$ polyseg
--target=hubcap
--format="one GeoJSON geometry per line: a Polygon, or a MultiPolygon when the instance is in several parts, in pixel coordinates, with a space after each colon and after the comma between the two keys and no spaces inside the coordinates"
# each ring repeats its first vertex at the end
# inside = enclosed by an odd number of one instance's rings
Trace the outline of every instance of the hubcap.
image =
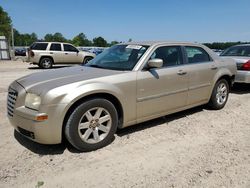
{"type": "Polygon", "coordinates": [[[81,119],[78,126],[78,132],[81,139],[85,142],[90,143],[92,144],[97,143],[104,139],[108,134],[110,130],[112,122],[111,116],[109,112],[105,109],[100,107],[95,107],[97,108],[93,108],[84,113],[84,114],[81,119]]]}
{"type": "Polygon", "coordinates": [[[43,62],[43,66],[46,68],[49,68],[51,64],[51,61],[49,59],[45,59],[43,62]]]}
{"type": "Polygon", "coordinates": [[[220,83],[217,88],[217,90],[216,99],[218,104],[223,105],[225,102],[227,98],[227,91],[228,93],[227,88],[225,84],[226,83],[220,83]]]}

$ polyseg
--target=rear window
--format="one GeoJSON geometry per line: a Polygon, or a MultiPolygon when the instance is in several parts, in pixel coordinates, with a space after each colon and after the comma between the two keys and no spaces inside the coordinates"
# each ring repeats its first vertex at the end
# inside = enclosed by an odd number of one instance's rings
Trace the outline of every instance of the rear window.
{"type": "Polygon", "coordinates": [[[221,55],[222,56],[245,56],[250,57],[250,46],[235,46],[231,47],[225,50],[221,55]]]}
{"type": "Polygon", "coordinates": [[[50,50],[53,51],[61,51],[61,44],[52,43],[50,47],[50,50]]]}
{"type": "Polygon", "coordinates": [[[33,43],[30,47],[31,50],[46,50],[46,49],[48,45],[48,43],[33,43]]]}

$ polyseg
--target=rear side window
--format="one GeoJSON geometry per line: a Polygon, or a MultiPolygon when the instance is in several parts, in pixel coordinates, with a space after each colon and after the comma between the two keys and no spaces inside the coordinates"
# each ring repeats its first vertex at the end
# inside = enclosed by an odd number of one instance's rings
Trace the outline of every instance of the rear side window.
{"type": "Polygon", "coordinates": [[[74,52],[78,52],[78,50],[74,47],[72,45],[64,44],[64,51],[74,52]]]}
{"type": "Polygon", "coordinates": [[[207,62],[211,61],[211,59],[207,52],[203,49],[199,47],[191,47],[187,46],[189,47],[185,47],[188,60],[188,63],[198,63],[207,62]]]}
{"type": "Polygon", "coordinates": [[[53,51],[61,51],[61,44],[52,43],[50,47],[50,50],[53,51]]]}
{"type": "Polygon", "coordinates": [[[46,50],[48,45],[48,43],[33,43],[30,47],[31,50],[46,50]]]}
{"type": "Polygon", "coordinates": [[[250,57],[250,46],[235,46],[231,47],[225,50],[221,55],[222,56],[243,56],[250,57]]]}
{"type": "Polygon", "coordinates": [[[151,56],[150,59],[158,58],[163,60],[163,67],[166,67],[179,65],[183,63],[181,48],[180,46],[165,46],[157,48],[151,56]]]}

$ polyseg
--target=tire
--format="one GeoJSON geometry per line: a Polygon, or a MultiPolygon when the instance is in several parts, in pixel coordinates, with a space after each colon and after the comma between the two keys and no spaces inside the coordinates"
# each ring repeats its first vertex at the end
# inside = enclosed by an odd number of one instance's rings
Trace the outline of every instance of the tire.
{"type": "Polygon", "coordinates": [[[228,99],[229,91],[229,86],[228,82],[224,79],[218,80],[214,87],[212,93],[210,100],[208,104],[208,106],[212,109],[217,110],[222,109],[225,105],[228,99]]]}
{"type": "Polygon", "coordinates": [[[65,127],[65,135],[68,141],[77,149],[81,151],[85,151],[86,152],[95,150],[103,147],[107,145],[112,142],[115,133],[117,129],[118,121],[118,117],[117,112],[113,104],[109,100],[99,98],[95,98],[87,101],[81,104],[75,108],[69,117],[65,127]]]}
{"type": "Polygon", "coordinates": [[[89,62],[89,61],[93,59],[93,57],[87,56],[89,57],[85,57],[83,61],[83,64],[85,64],[89,62]]]}
{"type": "Polygon", "coordinates": [[[52,68],[53,64],[53,59],[48,57],[45,57],[41,58],[41,59],[39,63],[39,67],[41,68],[46,69],[52,68]]]}

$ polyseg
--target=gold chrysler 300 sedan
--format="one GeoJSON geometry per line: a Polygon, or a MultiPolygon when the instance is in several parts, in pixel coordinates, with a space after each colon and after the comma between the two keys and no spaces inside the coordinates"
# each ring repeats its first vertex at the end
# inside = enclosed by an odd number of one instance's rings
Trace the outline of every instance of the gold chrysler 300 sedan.
{"type": "Polygon", "coordinates": [[[141,42],[115,45],[108,49],[85,65],[36,73],[26,76],[15,81],[9,86],[7,106],[9,120],[18,132],[39,143],[48,144],[56,144],[61,142],[64,136],[77,149],[83,151],[91,151],[105,146],[111,142],[117,129],[122,128],[155,118],[204,104],[208,104],[213,109],[222,109],[227,101],[230,87],[234,81],[234,77],[236,73],[236,65],[233,59],[222,59],[206,47],[198,44],[169,42],[141,42]]]}

